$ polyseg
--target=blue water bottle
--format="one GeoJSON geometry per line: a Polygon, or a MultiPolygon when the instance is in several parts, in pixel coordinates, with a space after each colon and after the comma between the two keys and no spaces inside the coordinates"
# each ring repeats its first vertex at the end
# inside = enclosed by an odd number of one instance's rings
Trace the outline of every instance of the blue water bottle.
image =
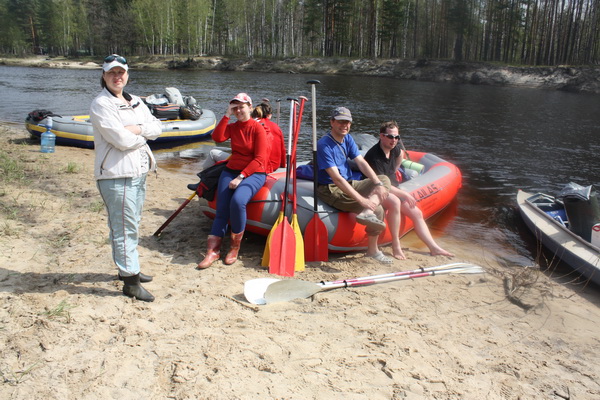
{"type": "Polygon", "coordinates": [[[55,153],[55,147],[56,135],[51,132],[53,122],[52,121],[52,117],[48,116],[46,124],[46,131],[41,134],[41,153],[55,153]]]}

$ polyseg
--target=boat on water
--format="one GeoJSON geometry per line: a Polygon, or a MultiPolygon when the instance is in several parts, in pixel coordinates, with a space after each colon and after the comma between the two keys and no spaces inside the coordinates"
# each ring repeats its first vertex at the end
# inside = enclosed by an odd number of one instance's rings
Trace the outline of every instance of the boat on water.
{"type": "MultiPolygon", "coordinates": [[[[422,174],[400,184],[401,188],[412,194],[426,219],[431,218],[446,208],[456,196],[462,184],[462,175],[457,166],[431,153],[409,151],[410,159],[424,166],[422,174]]],[[[328,230],[328,248],[330,252],[344,252],[357,251],[366,249],[368,240],[364,226],[356,222],[356,214],[340,211],[319,201],[318,206],[318,214],[328,230]]],[[[248,218],[246,227],[248,231],[267,236],[276,221],[281,208],[281,198],[285,185],[285,169],[280,169],[269,175],[265,184],[247,205],[248,218]]],[[[313,190],[313,181],[298,178],[297,183],[297,214],[300,227],[303,234],[307,224],[314,215],[313,190]]],[[[214,220],[217,200],[216,196],[211,202],[201,197],[200,207],[203,213],[214,220]]],[[[413,229],[413,222],[408,218],[402,215],[400,232],[402,236],[413,229]]],[[[383,245],[391,243],[391,234],[388,227],[379,237],[378,242],[383,245]]],[[[292,193],[291,182],[287,193],[292,193]]],[[[286,215],[292,215],[290,206],[286,215]]]]}
{"type": "Polygon", "coordinates": [[[517,201],[520,213],[527,226],[541,243],[575,271],[600,286],[600,222],[600,210],[596,199],[589,200],[564,197],[560,199],[543,193],[530,193],[520,190],[517,194],[517,201]]]}
{"type": "MultiPolygon", "coordinates": [[[[198,141],[209,140],[210,136],[216,125],[216,119],[215,114],[211,110],[203,109],[200,118],[196,120],[187,120],[179,119],[165,120],[161,121],[163,133],[153,141],[149,141],[149,145],[189,141],[198,141]]],[[[56,135],[56,144],[86,148],[94,148],[94,142],[93,129],[88,115],[66,116],[58,116],[52,115],[52,127],[51,131],[56,135]]],[[[29,115],[25,122],[26,128],[31,135],[39,138],[46,129],[47,117],[35,122],[29,115]]]]}

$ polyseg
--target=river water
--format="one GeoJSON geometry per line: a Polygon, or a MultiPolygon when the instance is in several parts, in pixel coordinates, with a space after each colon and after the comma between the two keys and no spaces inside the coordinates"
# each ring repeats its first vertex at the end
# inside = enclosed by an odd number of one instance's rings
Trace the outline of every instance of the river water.
{"type": "MultiPolygon", "coordinates": [[[[399,121],[404,144],[408,149],[431,152],[458,165],[463,174],[463,186],[455,203],[431,225],[434,232],[477,244],[488,257],[506,261],[507,265],[531,265],[538,254],[532,236],[526,229],[517,212],[515,196],[518,189],[556,194],[570,180],[585,186],[593,184],[600,190],[600,96],[522,88],[496,87],[405,81],[383,78],[292,74],[191,71],[132,71],[128,91],[140,95],[164,92],[164,87],[176,87],[185,95],[192,95],[203,108],[212,109],[219,118],[225,110],[229,99],[241,91],[247,91],[255,102],[266,96],[272,103],[281,98],[281,127],[286,134],[289,115],[288,97],[311,96],[307,79],[319,79],[322,84],[317,86],[317,106],[319,137],[327,130],[330,110],[337,105],[347,106],[353,113],[352,133],[377,133],[380,122],[391,119],[399,121]]],[[[62,115],[87,114],[89,105],[99,90],[100,71],[30,68],[0,66],[0,120],[22,124],[28,112],[37,109],[47,109],[62,115]]],[[[158,151],[159,166],[189,175],[192,182],[211,143],[205,143],[158,151]]],[[[299,160],[311,158],[311,103],[307,103],[299,146],[299,160]]]]}

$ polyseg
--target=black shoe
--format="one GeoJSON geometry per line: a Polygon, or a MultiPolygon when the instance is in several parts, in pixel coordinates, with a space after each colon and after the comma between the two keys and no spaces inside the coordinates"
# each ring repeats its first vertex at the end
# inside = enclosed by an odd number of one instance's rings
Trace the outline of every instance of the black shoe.
{"type": "Polygon", "coordinates": [[[123,278],[124,284],[123,290],[123,294],[129,297],[133,297],[139,300],[149,302],[153,302],[155,299],[155,297],[140,285],[140,278],[139,274],[132,276],[123,278]]]}
{"type": "MultiPolygon", "coordinates": [[[[152,281],[153,279],[153,277],[142,273],[140,271],[139,275],[141,284],[142,283],[147,283],[152,281]]],[[[119,273],[118,278],[119,280],[123,281],[123,278],[119,273]]]]}
{"type": "Polygon", "coordinates": [[[189,184],[188,183],[187,188],[192,191],[197,191],[199,184],[200,183],[195,183],[197,184],[189,184]]]}

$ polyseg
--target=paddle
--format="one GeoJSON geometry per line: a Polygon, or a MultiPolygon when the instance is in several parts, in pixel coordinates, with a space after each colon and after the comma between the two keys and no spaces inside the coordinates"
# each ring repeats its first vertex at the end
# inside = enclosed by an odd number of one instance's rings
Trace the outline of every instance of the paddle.
{"type": "MultiPolygon", "coordinates": [[[[277,219],[268,235],[263,253],[263,256],[261,262],[261,266],[268,267],[270,262],[270,249],[272,240],[272,236],[275,230],[279,225],[282,221],[284,216],[284,209],[285,205],[282,193],[281,197],[282,201],[282,207],[279,214],[277,219]]],[[[277,109],[276,124],[279,125],[280,115],[280,107],[281,99],[276,99],[277,105],[277,109]]],[[[287,176],[288,170],[286,169],[286,178],[287,176]]],[[[289,160],[288,162],[286,168],[289,166],[289,160]]]]}
{"type": "Polygon", "coordinates": [[[295,122],[294,137],[294,142],[292,152],[292,172],[293,176],[292,185],[293,189],[292,200],[292,220],[291,224],[296,238],[296,248],[295,271],[305,271],[304,242],[297,215],[297,178],[296,169],[297,143],[300,131],[305,101],[308,99],[306,97],[300,96],[300,102],[298,115],[295,122]]]}
{"type": "Polygon", "coordinates": [[[398,275],[375,278],[358,278],[334,283],[332,282],[319,284],[297,280],[282,280],[273,283],[268,286],[265,292],[264,299],[267,304],[278,302],[288,301],[300,298],[308,298],[319,292],[344,287],[363,286],[394,281],[411,279],[446,274],[462,274],[481,273],[485,272],[482,267],[474,266],[468,266],[437,270],[417,272],[409,274],[398,275]]]}
{"type": "MultiPolygon", "coordinates": [[[[272,283],[281,281],[280,280],[271,278],[257,278],[245,282],[244,287],[244,293],[248,301],[254,304],[265,304],[264,296],[267,289],[272,283]]],[[[460,262],[462,263],[454,263],[437,266],[421,268],[415,270],[389,273],[387,274],[377,275],[351,279],[350,281],[356,281],[374,279],[386,277],[408,275],[424,272],[433,271],[437,271],[445,269],[465,268],[475,268],[479,269],[482,268],[473,264],[460,262]]],[[[350,280],[336,280],[338,281],[326,282],[322,282],[318,285],[326,285],[342,283],[350,280]]]]}
{"type": "Polygon", "coordinates": [[[181,210],[196,196],[197,192],[195,190],[194,193],[187,198],[181,205],[156,231],[153,235],[156,236],[160,236],[165,227],[181,212],[181,210]]]}
{"type": "Polygon", "coordinates": [[[270,244],[269,273],[285,276],[294,276],[296,246],[295,235],[287,217],[287,207],[288,187],[291,169],[291,153],[294,118],[294,106],[296,99],[288,99],[290,102],[290,118],[289,131],[288,148],[286,156],[287,160],[285,185],[284,190],[283,207],[284,213],[282,221],[279,225],[274,228],[272,239],[270,244]]]}
{"type": "Polygon", "coordinates": [[[316,85],[321,83],[317,80],[311,80],[306,82],[312,86],[312,144],[313,184],[313,201],[314,209],[313,216],[305,228],[305,257],[306,261],[328,261],[328,233],[327,228],[318,215],[318,200],[317,196],[318,176],[317,153],[316,116],[316,85]]]}
{"type": "Polygon", "coordinates": [[[284,205],[283,194],[280,196],[282,204],[282,207],[279,214],[277,219],[267,237],[266,243],[261,262],[261,266],[265,267],[269,267],[270,257],[270,250],[272,238],[273,233],[277,226],[282,222],[284,215],[284,205]]]}

